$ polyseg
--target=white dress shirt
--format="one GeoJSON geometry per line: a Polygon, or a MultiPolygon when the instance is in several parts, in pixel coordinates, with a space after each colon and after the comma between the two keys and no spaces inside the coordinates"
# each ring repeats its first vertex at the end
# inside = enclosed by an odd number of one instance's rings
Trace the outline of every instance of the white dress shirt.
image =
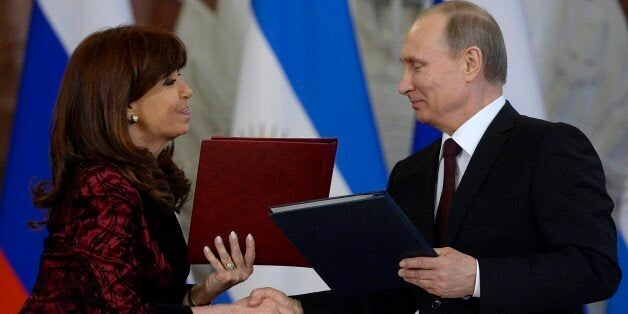
{"type": "MultiPolygon", "coordinates": [[[[478,112],[458,128],[451,136],[445,133],[442,134],[441,149],[439,159],[438,179],[436,188],[434,216],[435,218],[442,191],[442,187],[444,175],[443,146],[446,139],[451,138],[462,148],[461,152],[456,158],[457,167],[455,174],[455,186],[457,188],[479,142],[489,125],[501,109],[505,104],[505,97],[502,95],[478,112]]],[[[476,259],[476,274],[475,287],[473,297],[480,297],[480,276],[479,265],[476,259]]]]}

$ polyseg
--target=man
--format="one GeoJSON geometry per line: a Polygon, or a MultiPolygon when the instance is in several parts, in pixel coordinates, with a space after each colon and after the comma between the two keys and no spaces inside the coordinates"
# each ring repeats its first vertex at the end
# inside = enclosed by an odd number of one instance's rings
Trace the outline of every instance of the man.
{"type": "Polygon", "coordinates": [[[400,55],[405,70],[398,87],[400,93],[408,97],[419,121],[432,125],[443,132],[442,140],[399,162],[391,172],[388,191],[426,238],[435,245],[438,258],[418,257],[401,260],[399,275],[415,286],[411,288],[357,296],[340,296],[327,292],[297,296],[293,300],[275,290],[262,289],[252,292],[253,304],[264,296],[306,312],[405,312],[490,313],[515,312],[579,313],[583,304],[605,299],[613,295],[621,277],[616,255],[616,231],[611,215],[613,204],[605,189],[605,179],[600,161],[588,139],[577,128],[561,123],[552,123],[519,115],[501,94],[506,78],[506,52],[501,31],[492,16],[476,5],[461,1],[450,1],[431,8],[421,14],[408,33],[400,55]]]}

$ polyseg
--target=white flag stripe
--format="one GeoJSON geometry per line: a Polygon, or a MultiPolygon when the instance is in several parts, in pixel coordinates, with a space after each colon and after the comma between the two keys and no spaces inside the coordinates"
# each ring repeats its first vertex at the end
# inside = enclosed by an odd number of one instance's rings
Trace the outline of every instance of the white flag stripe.
{"type": "Polygon", "coordinates": [[[261,32],[257,23],[253,22],[247,33],[245,38],[243,62],[241,67],[239,83],[235,109],[234,120],[232,128],[235,135],[248,136],[262,136],[279,135],[283,137],[318,137],[318,133],[315,129],[311,121],[303,109],[275,56],[261,32]]]}
{"type": "Polygon", "coordinates": [[[81,41],[88,35],[100,29],[133,23],[132,11],[128,0],[109,0],[105,1],[99,0],[39,0],[38,2],[55,33],[59,38],[66,52],[70,55],[81,41]]]}
{"type": "MultiPolygon", "coordinates": [[[[232,128],[234,136],[307,137],[311,138],[320,137],[297,97],[279,63],[253,17],[249,12],[250,17],[253,21],[245,36],[243,63],[241,67],[238,91],[235,102],[234,117],[232,128]]],[[[350,194],[350,190],[338,167],[334,167],[331,190],[331,196],[350,194]]]]}

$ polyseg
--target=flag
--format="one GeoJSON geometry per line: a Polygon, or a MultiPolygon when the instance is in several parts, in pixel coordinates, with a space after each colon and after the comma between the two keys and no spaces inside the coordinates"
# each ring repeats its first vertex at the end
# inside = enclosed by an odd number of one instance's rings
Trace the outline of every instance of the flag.
{"type": "Polygon", "coordinates": [[[607,313],[614,314],[625,313],[628,308],[628,280],[626,279],[628,270],[628,179],[624,179],[624,186],[619,204],[622,206],[614,210],[618,211],[618,219],[615,220],[618,228],[618,258],[620,266],[623,272],[623,276],[618,289],[614,296],[608,300],[607,309],[607,313]]]}
{"type": "MultiPolygon", "coordinates": [[[[504,88],[504,95],[520,113],[531,117],[542,118],[546,117],[542,99],[542,95],[534,61],[524,13],[524,9],[520,0],[504,1],[478,0],[469,0],[482,7],[492,15],[500,26],[505,42],[508,59],[508,78],[504,88]]],[[[419,150],[441,136],[438,130],[417,121],[413,145],[413,151],[419,150]]],[[[434,5],[443,1],[435,0],[434,5]]]]}
{"type": "Polygon", "coordinates": [[[17,312],[25,300],[36,279],[45,231],[33,231],[26,226],[27,221],[39,221],[45,218],[43,213],[32,205],[30,190],[31,185],[41,179],[50,179],[49,156],[49,143],[50,119],[63,72],[70,54],[81,40],[88,34],[105,26],[114,26],[132,22],[130,4],[125,0],[106,1],[92,0],[68,0],[64,1],[46,0],[36,0],[33,5],[21,83],[7,160],[7,164],[4,184],[0,196],[0,288],[0,309],[4,312],[17,312]]]}
{"type": "MultiPolygon", "coordinates": [[[[339,143],[331,191],[331,195],[342,195],[384,189],[387,175],[382,156],[362,70],[360,57],[355,38],[351,16],[347,2],[334,0],[310,1],[291,1],[253,0],[251,6],[251,24],[245,36],[244,49],[235,103],[232,135],[239,136],[281,137],[337,137],[339,143]]],[[[312,269],[265,267],[258,266],[250,279],[230,290],[232,297],[237,298],[247,295],[251,288],[262,286],[273,286],[289,294],[309,292],[328,288],[312,269]]]]}

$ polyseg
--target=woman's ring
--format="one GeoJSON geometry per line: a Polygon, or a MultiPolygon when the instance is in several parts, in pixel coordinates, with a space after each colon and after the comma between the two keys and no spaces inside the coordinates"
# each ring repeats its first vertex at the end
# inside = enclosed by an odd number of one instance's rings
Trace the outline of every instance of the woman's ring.
{"type": "Polygon", "coordinates": [[[236,268],[235,264],[231,261],[225,264],[224,265],[225,269],[228,271],[230,271],[236,268]]]}

